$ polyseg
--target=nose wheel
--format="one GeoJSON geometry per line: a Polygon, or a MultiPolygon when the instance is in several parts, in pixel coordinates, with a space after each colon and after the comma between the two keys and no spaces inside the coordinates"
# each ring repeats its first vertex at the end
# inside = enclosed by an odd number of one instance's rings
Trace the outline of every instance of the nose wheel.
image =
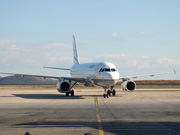
{"type": "Polygon", "coordinates": [[[115,96],[116,94],[116,90],[114,88],[112,91],[112,95],[115,96]]]}
{"type": "Polygon", "coordinates": [[[107,94],[102,95],[105,97],[103,98],[109,98],[109,95],[107,94]]]}
{"type": "Polygon", "coordinates": [[[110,97],[111,93],[111,92],[108,88],[107,95],[109,95],[110,97]]]}
{"type": "Polygon", "coordinates": [[[109,96],[113,95],[111,96],[115,96],[116,95],[116,91],[115,88],[114,90],[112,86],[111,89],[106,90],[108,89],[105,87],[105,92],[103,96],[105,98],[109,98],[109,96]]]}

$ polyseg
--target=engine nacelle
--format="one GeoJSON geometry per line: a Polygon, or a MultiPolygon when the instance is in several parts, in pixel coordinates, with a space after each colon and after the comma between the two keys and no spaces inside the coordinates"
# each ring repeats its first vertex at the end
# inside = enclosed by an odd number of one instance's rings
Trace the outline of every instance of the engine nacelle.
{"type": "Polygon", "coordinates": [[[135,82],[131,80],[128,80],[123,82],[122,83],[121,85],[122,89],[123,90],[131,92],[134,91],[136,87],[136,83],[135,82]]]}
{"type": "Polygon", "coordinates": [[[69,82],[65,81],[61,81],[57,83],[57,90],[62,93],[65,93],[69,91],[70,90],[70,86],[69,82]]]}

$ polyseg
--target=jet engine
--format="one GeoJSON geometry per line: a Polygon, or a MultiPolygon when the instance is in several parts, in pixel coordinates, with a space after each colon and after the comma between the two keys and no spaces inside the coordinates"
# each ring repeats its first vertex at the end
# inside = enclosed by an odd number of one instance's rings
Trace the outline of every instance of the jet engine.
{"type": "Polygon", "coordinates": [[[122,82],[121,86],[122,90],[129,91],[130,92],[134,91],[136,87],[136,83],[135,82],[131,80],[127,80],[127,81],[122,82]]]}
{"type": "Polygon", "coordinates": [[[57,83],[57,90],[62,93],[65,93],[69,91],[70,89],[70,83],[66,81],[61,81],[57,83]]]}

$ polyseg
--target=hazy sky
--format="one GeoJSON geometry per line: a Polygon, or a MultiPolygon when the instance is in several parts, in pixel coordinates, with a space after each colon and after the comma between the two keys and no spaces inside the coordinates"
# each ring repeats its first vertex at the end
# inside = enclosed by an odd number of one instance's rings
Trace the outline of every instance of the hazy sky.
{"type": "Polygon", "coordinates": [[[61,76],[69,76],[68,71],[60,71],[41,68],[44,66],[50,66],[70,68],[73,63],[72,56],[72,35],[76,35],[76,40],[81,63],[86,62],[91,62],[108,61],[114,63],[117,67],[121,76],[172,71],[176,68],[177,74],[175,75],[165,75],[152,78],[138,78],[141,79],[180,79],[180,0],[123,0],[98,0],[100,1],[86,0],[31,0],[27,1],[23,0],[0,0],[0,72],[9,72],[61,76]]]}

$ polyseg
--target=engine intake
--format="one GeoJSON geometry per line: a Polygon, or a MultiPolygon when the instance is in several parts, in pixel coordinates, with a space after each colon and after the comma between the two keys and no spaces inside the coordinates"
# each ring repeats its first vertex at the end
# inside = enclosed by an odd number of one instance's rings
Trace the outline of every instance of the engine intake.
{"type": "Polygon", "coordinates": [[[70,86],[69,82],[65,81],[61,81],[57,83],[57,90],[62,93],[65,93],[69,91],[70,90],[70,86]]]}
{"type": "Polygon", "coordinates": [[[135,82],[131,80],[128,80],[123,82],[122,83],[121,85],[122,89],[123,90],[131,92],[134,91],[136,87],[136,83],[135,82]]]}

